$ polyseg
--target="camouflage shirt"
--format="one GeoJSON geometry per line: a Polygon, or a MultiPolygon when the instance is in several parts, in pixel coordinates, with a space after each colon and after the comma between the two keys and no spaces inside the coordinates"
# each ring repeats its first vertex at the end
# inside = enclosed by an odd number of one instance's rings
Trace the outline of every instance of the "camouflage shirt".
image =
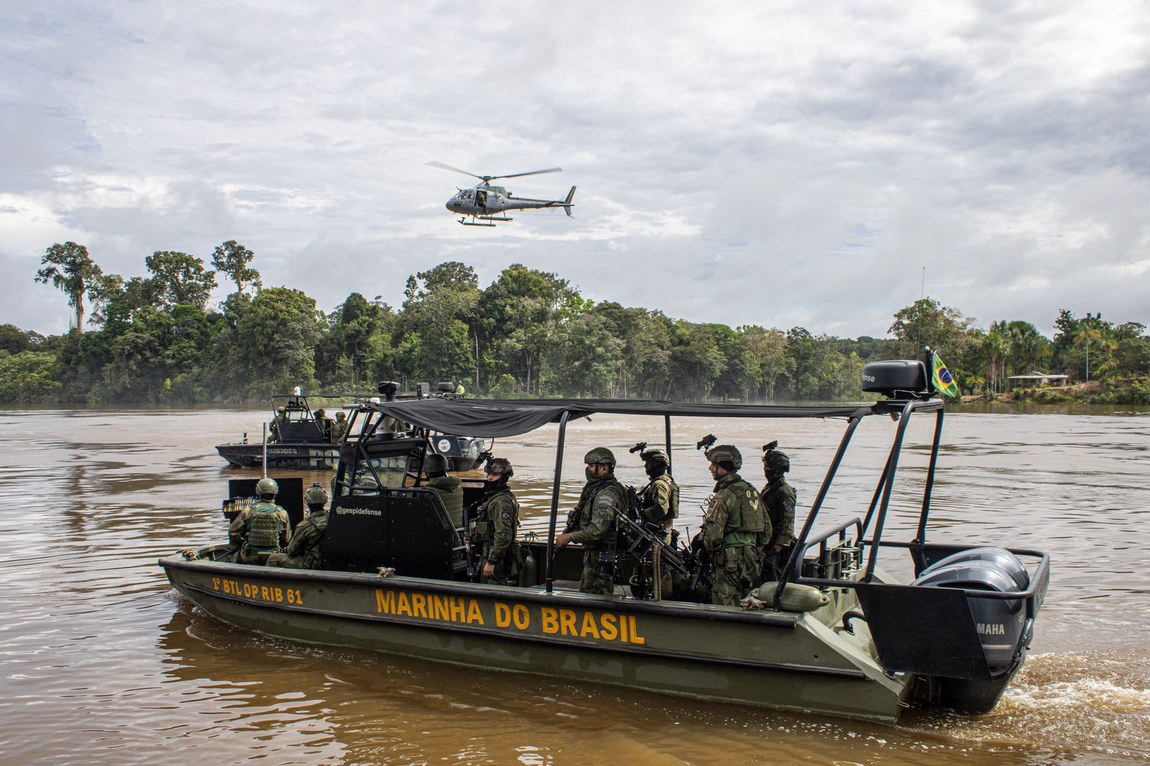
{"type": "Polygon", "coordinates": [[[608,549],[614,546],[615,530],[614,521],[616,513],[626,513],[628,506],[625,488],[612,476],[587,483],[582,492],[576,510],[574,530],[571,534],[571,541],[599,549],[608,549]]]}
{"type": "Polygon", "coordinates": [[[702,536],[705,547],[713,555],[725,547],[745,545],[763,545],[769,539],[771,532],[758,492],[736,473],[730,473],[717,480],[715,492],[702,525],[702,536]]]}
{"type": "Polygon", "coordinates": [[[771,545],[779,545],[786,547],[794,543],[794,520],[796,500],[796,493],[793,487],[786,482],[785,478],[781,478],[776,482],[767,484],[764,488],[761,495],[773,533],[771,545]]]}

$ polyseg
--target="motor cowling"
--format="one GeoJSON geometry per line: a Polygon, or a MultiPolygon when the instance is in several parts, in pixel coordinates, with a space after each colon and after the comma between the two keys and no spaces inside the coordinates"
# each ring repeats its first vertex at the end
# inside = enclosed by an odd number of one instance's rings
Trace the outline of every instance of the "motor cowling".
{"type": "MultiPolygon", "coordinates": [[[[1022,592],[1029,586],[1029,576],[1021,562],[1010,552],[1000,548],[987,547],[966,550],[944,558],[921,572],[919,576],[912,584],[916,586],[988,591],[1003,593],[1022,592]]],[[[997,674],[1009,668],[1015,660],[1015,654],[1025,628],[1026,618],[1023,599],[982,598],[970,595],[967,600],[988,666],[992,673],[997,674]]]]}

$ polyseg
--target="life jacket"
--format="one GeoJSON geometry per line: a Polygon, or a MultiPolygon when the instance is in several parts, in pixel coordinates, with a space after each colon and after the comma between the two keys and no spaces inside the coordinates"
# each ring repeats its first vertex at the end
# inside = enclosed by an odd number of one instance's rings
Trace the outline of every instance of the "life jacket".
{"type": "Polygon", "coordinates": [[[284,523],[279,514],[280,509],[276,504],[264,501],[258,504],[251,510],[248,519],[247,547],[251,552],[264,556],[281,550],[281,542],[285,527],[284,523]]]}

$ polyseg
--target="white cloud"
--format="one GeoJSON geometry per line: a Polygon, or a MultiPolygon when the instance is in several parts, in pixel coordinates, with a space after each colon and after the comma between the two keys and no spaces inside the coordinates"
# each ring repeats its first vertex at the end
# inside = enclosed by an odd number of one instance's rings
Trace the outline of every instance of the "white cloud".
{"type": "MultiPolygon", "coordinates": [[[[0,253],[4,264],[33,264],[49,244],[67,238],[85,243],[105,270],[137,275],[152,250],[179,249],[204,257],[227,238],[254,249],[265,283],[301,287],[330,310],[353,289],[398,304],[407,275],[449,259],[465,260],[488,282],[513,261],[561,275],[596,299],[660,309],[672,317],[853,335],[884,335],[895,311],[926,293],[984,323],[1014,317],[1048,328],[1061,308],[1149,324],[1147,258],[1150,151],[1146,138],[1150,10],[1136,0],[1088,6],[1067,1],[1007,6],[960,3],[639,3],[565,6],[496,1],[480,16],[464,2],[387,7],[361,1],[331,6],[254,2],[173,5],[58,0],[8,3],[0,11],[6,66],[0,69],[0,253]],[[480,173],[512,173],[561,164],[564,174],[507,180],[506,186],[521,196],[558,197],[578,185],[573,219],[557,211],[524,212],[493,231],[458,226],[442,204],[468,178],[425,166],[432,158],[480,173]]],[[[4,284],[6,320],[40,331],[58,331],[59,320],[10,298],[27,287],[17,269],[4,284]]]]}

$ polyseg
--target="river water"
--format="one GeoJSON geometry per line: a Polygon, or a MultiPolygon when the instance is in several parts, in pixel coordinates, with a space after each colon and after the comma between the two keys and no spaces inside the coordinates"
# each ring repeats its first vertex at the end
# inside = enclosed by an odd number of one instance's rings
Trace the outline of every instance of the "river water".
{"type": "MultiPolygon", "coordinates": [[[[1150,764],[1150,569],[1147,565],[1150,421],[1146,414],[947,414],[930,539],[1043,549],[1053,556],[1051,584],[1029,661],[995,711],[978,719],[912,711],[893,727],[680,699],[556,679],[462,669],[359,651],[297,645],[227,627],[175,597],[155,560],[176,550],[223,541],[226,527],[218,509],[229,479],[256,474],[225,467],[213,445],[259,431],[264,411],[0,411],[5,447],[0,465],[0,764],[165,764],[261,762],[281,764],[621,764],[800,763],[823,764],[1150,764]]],[[[732,421],[676,423],[673,458],[683,492],[681,525],[694,532],[711,482],[693,443],[708,431],[740,446],[754,468],[759,444],[776,437],[791,456],[801,515],[813,499],[842,429],[841,421],[732,421]]],[[[583,451],[603,443],[615,449],[624,481],[640,483],[641,467],[625,449],[636,440],[661,441],[663,421],[604,417],[569,427],[563,499],[578,491],[583,451]]],[[[498,442],[495,452],[513,460],[527,530],[543,530],[554,461],[554,429],[498,442]]],[[[881,439],[861,432],[842,474],[843,492],[829,495],[827,524],[864,511],[882,455],[881,439]]],[[[912,525],[913,490],[921,489],[925,451],[907,449],[888,529],[905,531],[912,525]]],[[[911,436],[927,438],[930,424],[922,417],[911,436]]],[[[327,475],[305,474],[305,481],[327,481],[327,475]]]]}

